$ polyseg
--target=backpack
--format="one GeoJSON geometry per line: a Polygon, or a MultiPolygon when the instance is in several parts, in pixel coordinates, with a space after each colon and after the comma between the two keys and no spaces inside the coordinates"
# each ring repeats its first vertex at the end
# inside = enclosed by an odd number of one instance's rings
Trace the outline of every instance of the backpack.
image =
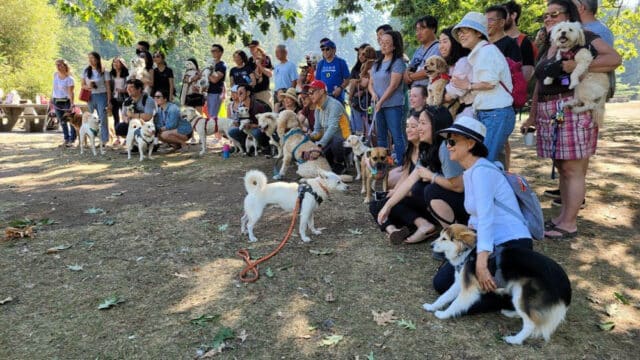
{"type": "Polygon", "coordinates": [[[479,163],[478,167],[482,167],[491,168],[502,173],[507,180],[516,197],[521,213],[515,211],[496,199],[495,201],[496,205],[522,221],[527,227],[533,239],[540,240],[544,239],[544,219],[540,203],[537,196],[523,176],[514,173],[506,172],[496,166],[492,166],[479,163]]]}
{"type": "Polygon", "coordinates": [[[510,92],[501,80],[500,83],[505,90],[512,96],[513,100],[513,107],[517,109],[522,108],[526,103],[528,99],[528,84],[522,72],[522,64],[513,60],[509,57],[505,57],[509,67],[513,88],[510,92]]]}
{"type": "MultiPolygon", "coordinates": [[[[534,60],[538,58],[538,55],[539,51],[537,47],[534,43],[530,41],[532,48],[533,52],[534,60]]],[[[521,47],[522,45],[523,40],[528,37],[526,34],[521,33],[518,37],[517,40],[518,46],[521,47]]]]}

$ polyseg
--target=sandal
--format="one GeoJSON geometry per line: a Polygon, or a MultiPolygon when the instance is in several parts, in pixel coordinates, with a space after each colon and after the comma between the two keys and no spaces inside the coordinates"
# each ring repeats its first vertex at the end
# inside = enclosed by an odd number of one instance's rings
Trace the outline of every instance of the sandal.
{"type": "MultiPolygon", "coordinates": [[[[440,231],[438,227],[436,226],[430,231],[419,235],[418,240],[411,240],[405,239],[402,243],[409,244],[414,244],[434,239],[435,238],[439,235],[440,231]]],[[[419,233],[422,230],[418,229],[415,233],[419,233]]]]}
{"type": "Polygon", "coordinates": [[[411,232],[409,228],[405,226],[400,229],[393,232],[389,234],[389,238],[391,243],[394,245],[398,245],[403,243],[407,237],[411,235],[411,232]]]}
{"type": "Polygon", "coordinates": [[[569,232],[569,231],[560,228],[556,226],[555,226],[550,229],[546,231],[545,232],[544,237],[553,240],[568,240],[574,238],[578,235],[578,231],[569,232]],[[550,232],[556,232],[560,235],[551,235],[547,233],[550,232]]]}
{"type": "Polygon", "coordinates": [[[556,225],[551,219],[548,219],[544,224],[544,230],[546,231],[550,231],[557,226],[556,225]]]}

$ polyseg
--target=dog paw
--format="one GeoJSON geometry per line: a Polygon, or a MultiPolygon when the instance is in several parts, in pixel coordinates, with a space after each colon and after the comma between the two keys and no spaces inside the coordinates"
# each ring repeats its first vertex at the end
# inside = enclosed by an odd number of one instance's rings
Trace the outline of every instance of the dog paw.
{"type": "Polygon", "coordinates": [[[436,311],[434,314],[436,317],[442,320],[450,318],[451,316],[444,311],[436,311]]]}
{"type": "Polygon", "coordinates": [[[148,159],[152,160],[156,159],[154,157],[150,156],[149,155],[148,159]]]}
{"type": "Polygon", "coordinates": [[[514,345],[521,345],[522,343],[522,341],[515,336],[506,336],[502,338],[505,342],[514,345]]]}
{"type": "Polygon", "coordinates": [[[422,305],[422,307],[425,311],[432,312],[436,311],[438,309],[432,304],[426,303],[422,305]]]}
{"type": "Polygon", "coordinates": [[[311,238],[307,236],[301,236],[301,240],[305,243],[307,243],[311,242],[311,238]]]}
{"type": "Polygon", "coordinates": [[[543,80],[543,82],[545,85],[549,85],[553,83],[553,78],[547,77],[543,80]]]}
{"type": "Polygon", "coordinates": [[[369,198],[365,198],[363,202],[365,204],[369,204],[371,201],[371,199],[369,198]]]}

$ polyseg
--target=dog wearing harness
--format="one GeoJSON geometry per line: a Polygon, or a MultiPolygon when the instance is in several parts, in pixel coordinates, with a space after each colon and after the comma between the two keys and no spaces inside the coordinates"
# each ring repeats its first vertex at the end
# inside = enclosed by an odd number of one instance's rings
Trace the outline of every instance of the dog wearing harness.
{"type": "Polygon", "coordinates": [[[369,203],[371,200],[371,195],[372,189],[374,189],[378,180],[382,180],[383,191],[387,191],[388,187],[389,161],[389,156],[386,148],[382,147],[375,147],[366,152],[361,161],[362,185],[361,193],[365,195],[364,203],[369,203]]]}
{"type": "Polygon", "coordinates": [[[84,145],[87,145],[87,137],[90,143],[90,148],[93,154],[93,156],[97,156],[95,147],[95,143],[96,137],[99,141],[100,152],[103,156],[105,154],[104,145],[101,139],[100,134],[100,120],[97,115],[87,112],[82,115],[82,126],[80,127],[79,136],[80,154],[82,155],[84,151],[84,145]]]}
{"type": "MultiPolygon", "coordinates": [[[[148,121],[143,123],[140,127],[136,127],[133,131],[133,141],[135,141],[140,155],[139,161],[143,161],[145,152],[148,152],[148,158],[153,160],[152,153],[154,146],[158,142],[157,138],[155,134],[155,126],[152,121],[148,121]]],[[[131,159],[131,151],[132,143],[130,146],[127,140],[128,146],[128,159],[131,159]]]]}
{"type": "Polygon", "coordinates": [[[267,183],[267,176],[259,170],[250,170],[245,175],[244,182],[247,195],[244,200],[244,211],[241,221],[241,233],[248,234],[250,243],[258,240],[253,232],[254,227],[261,217],[266,206],[275,205],[290,213],[294,210],[298,197],[301,196],[299,232],[301,240],[306,243],[312,240],[306,234],[307,228],[315,235],[321,235],[322,229],[315,228],[314,217],[314,211],[323,201],[328,200],[331,192],[347,190],[347,185],[343,183],[339,176],[331,172],[323,172],[316,178],[308,179],[301,184],[278,181],[273,183],[267,183]]]}
{"type": "Polygon", "coordinates": [[[212,135],[219,132],[232,142],[235,148],[238,153],[242,152],[242,148],[239,142],[230,137],[228,133],[229,129],[233,126],[234,121],[233,119],[217,117],[206,118],[195,109],[196,108],[185,106],[180,111],[182,118],[190,122],[191,126],[198,135],[198,139],[202,146],[199,155],[202,156],[206,153],[206,139],[207,135],[212,135]]]}

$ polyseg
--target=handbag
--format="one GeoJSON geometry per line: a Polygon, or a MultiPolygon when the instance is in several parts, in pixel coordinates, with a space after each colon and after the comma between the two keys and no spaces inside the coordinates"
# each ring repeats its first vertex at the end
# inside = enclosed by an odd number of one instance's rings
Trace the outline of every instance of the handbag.
{"type": "Polygon", "coordinates": [[[89,102],[91,97],[91,90],[81,88],[79,96],[79,100],[86,102],[89,102]]]}

